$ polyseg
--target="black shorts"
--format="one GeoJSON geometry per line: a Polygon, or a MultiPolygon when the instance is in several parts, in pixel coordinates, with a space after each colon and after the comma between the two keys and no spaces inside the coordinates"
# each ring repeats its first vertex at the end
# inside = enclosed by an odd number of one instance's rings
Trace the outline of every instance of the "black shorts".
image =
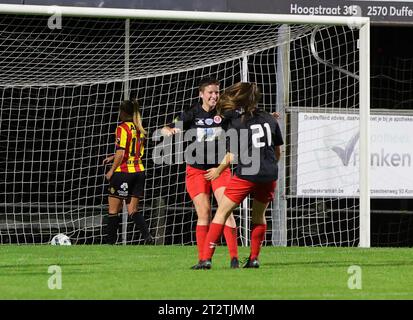
{"type": "Polygon", "coordinates": [[[132,197],[142,198],[144,193],[145,177],[145,172],[129,173],[119,172],[115,172],[112,176],[109,182],[109,196],[117,197],[122,199],[132,197]]]}

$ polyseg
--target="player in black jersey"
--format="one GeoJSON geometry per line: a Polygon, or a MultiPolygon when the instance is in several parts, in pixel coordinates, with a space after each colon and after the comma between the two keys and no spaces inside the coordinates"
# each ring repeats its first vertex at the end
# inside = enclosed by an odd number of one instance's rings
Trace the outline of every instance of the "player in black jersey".
{"type": "MultiPolygon", "coordinates": [[[[224,132],[222,128],[222,118],[216,113],[216,106],[219,96],[219,82],[215,79],[208,78],[201,81],[199,88],[199,95],[202,100],[202,104],[196,104],[188,110],[182,112],[175,118],[174,123],[165,126],[162,130],[163,134],[169,136],[178,133],[180,130],[177,124],[179,121],[183,130],[192,130],[194,134],[191,149],[196,151],[203,150],[199,154],[193,155],[186,153],[186,188],[194,204],[196,212],[198,217],[196,229],[196,237],[199,261],[192,268],[197,270],[200,266],[201,258],[203,254],[204,242],[209,229],[211,214],[210,195],[212,190],[218,204],[219,204],[224,193],[225,188],[231,177],[231,173],[228,167],[217,175],[216,170],[222,159],[219,159],[219,144],[224,132]]],[[[236,223],[232,213],[229,213],[227,218],[223,223],[224,234],[231,260],[230,264],[231,268],[238,268],[239,264],[238,259],[237,234],[236,223]]]]}
{"type": "Polygon", "coordinates": [[[230,121],[232,130],[236,131],[238,139],[236,147],[231,149],[226,159],[217,169],[218,173],[230,165],[231,160],[236,163],[235,173],[227,186],[209,230],[205,243],[201,265],[203,269],[209,269],[211,265],[211,259],[214,252],[215,246],[221,235],[223,227],[227,217],[240,203],[247,195],[252,194],[254,198],[252,212],[251,246],[250,255],[244,267],[251,268],[259,268],[258,260],[261,244],[265,237],[266,228],[265,211],[269,203],[273,200],[278,174],[278,162],[282,153],[280,147],[283,143],[281,132],[277,122],[274,116],[256,107],[261,95],[255,83],[238,83],[225,90],[217,105],[218,114],[223,114],[225,120],[230,121]]]}

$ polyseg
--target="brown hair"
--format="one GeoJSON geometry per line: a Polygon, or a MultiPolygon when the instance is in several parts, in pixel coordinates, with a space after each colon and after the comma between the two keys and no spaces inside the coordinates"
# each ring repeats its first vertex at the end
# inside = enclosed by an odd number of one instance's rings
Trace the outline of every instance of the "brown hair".
{"type": "Polygon", "coordinates": [[[143,128],[141,115],[140,112],[140,107],[139,102],[135,99],[131,100],[125,100],[121,103],[120,108],[120,110],[127,114],[141,133],[145,135],[147,134],[146,130],[143,128]]]}
{"type": "Polygon", "coordinates": [[[206,87],[210,85],[215,85],[219,86],[220,84],[218,80],[217,79],[208,77],[201,80],[199,84],[199,92],[203,92],[206,87]]]}
{"type": "Polygon", "coordinates": [[[261,97],[261,94],[258,87],[256,83],[243,82],[239,82],[225,89],[225,90],[221,95],[217,103],[217,112],[222,115],[226,111],[230,110],[234,110],[242,107],[247,115],[251,115],[256,108],[257,104],[261,97]]]}

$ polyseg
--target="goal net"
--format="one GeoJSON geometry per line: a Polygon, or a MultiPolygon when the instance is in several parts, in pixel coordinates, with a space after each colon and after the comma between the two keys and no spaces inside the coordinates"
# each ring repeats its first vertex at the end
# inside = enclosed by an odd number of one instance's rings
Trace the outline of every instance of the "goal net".
{"type": "MultiPolygon", "coordinates": [[[[72,243],[105,243],[105,227],[107,212],[107,183],[103,174],[109,169],[102,164],[103,159],[114,152],[114,133],[119,120],[119,106],[122,99],[137,97],[142,107],[143,123],[149,134],[145,149],[144,164],[147,177],[144,196],[140,206],[157,244],[195,244],[196,213],[185,188],[185,165],[178,139],[166,140],[158,134],[161,127],[170,122],[183,109],[198,101],[198,84],[202,78],[209,76],[220,80],[222,89],[240,81],[256,81],[264,95],[260,105],[269,112],[278,111],[285,142],[276,198],[267,211],[268,229],[264,245],[323,245],[354,246],[360,244],[360,223],[359,160],[367,149],[359,148],[364,133],[360,129],[361,93],[360,30],[344,22],[298,23],[286,24],[285,19],[261,22],[234,22],[211,18],[211,22],[174,20],[150,19],[140,13],[131,18],[133,10],[123,17],[114,18],[109,15],[83,17],[62,15],[53,18],[62,25],[50,23],[51,14],[13,14],[0,5],[0,102],[0,177],[0,243],[47,243],[56,233],[64,233],[70,236],[72,243]],[[160,160],[156,150],[160,146],[171,152],[160,160]]],[[[234,212],[239,228],[240,244],[248,245],[249,237],[250,204],[248,199],[234,212]]],[[[118,239],[118,243],[141,243],[141,235],[125,215],[118,239]]]]}

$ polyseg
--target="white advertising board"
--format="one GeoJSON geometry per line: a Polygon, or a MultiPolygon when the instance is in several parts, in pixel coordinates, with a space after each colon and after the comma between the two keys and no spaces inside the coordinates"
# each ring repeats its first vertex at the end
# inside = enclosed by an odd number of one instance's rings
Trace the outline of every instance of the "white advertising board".
{"type": "MultiPolygon", "coordinates": [[[[297,196],[324,196],[357,197],[359,192],[358,188],[359,146],[359,115],[349,114],[299,113],[298,120],[297,175],[297,196]]],[[[413,198],[413,116],[370,115],[370,196],[378,198],[413,198]]]]}

